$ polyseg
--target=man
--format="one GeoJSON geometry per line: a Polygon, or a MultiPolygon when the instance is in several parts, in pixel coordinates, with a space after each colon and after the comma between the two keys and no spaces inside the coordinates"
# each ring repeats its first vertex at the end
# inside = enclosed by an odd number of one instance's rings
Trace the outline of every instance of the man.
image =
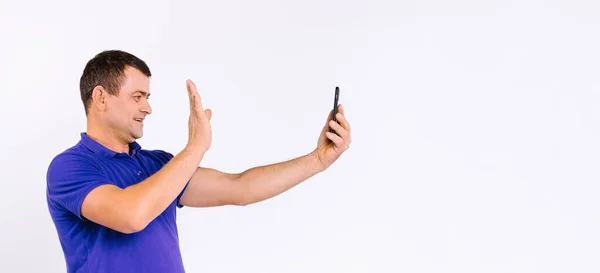
{"type": "Polygon", "coordinates": [[[192,80],[186,82],[190,106],[188,143],[177,156],[161,150],[143,150],[135,140],[142,137],[144,118],[152,112],[148,99],[150,95],[149,81],[151,73],[146,63],[133,55],[119,50],[100,52],[87,63],[80,80],[80,91],[87,119],[87,128],[78,143],[57,155],[50,163],[47,174],[47,200],[49,211],[56,228],[69,272],[185,272],[179,247],[175,208],[232,205],[246,205],[264,200],[280,194],[328,167],[348,148],[351,141],[350,127],[341,104],[337,117],[339,124],[333,121],[331,112],[322,130],[315,150],[303,156],[285,162],[252,168],[237,174],[226,173],[210,168],[198,167],[205,153],[211,147],[211,110],[203,108],[201,99],[192,80]],[[335,129],[336,134],[329,133],[329,128],[335,129]]]}

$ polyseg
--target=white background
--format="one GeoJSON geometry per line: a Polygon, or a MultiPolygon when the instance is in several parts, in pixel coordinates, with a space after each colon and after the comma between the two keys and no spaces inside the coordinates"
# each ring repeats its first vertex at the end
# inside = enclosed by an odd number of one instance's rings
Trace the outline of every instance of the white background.
{"type": "Polygon", "coordinates": [[[0,2],[0,119],[2,147],[0,155],[0,272],[66,272],[57,236],[45,203],[45,172],[52,157],[76,143],[86,124],[77,84],[86,61],[104,49],[124,49],[147,61],[154,75],[151,84],[153,114],[147,118],[143,147],[178,153],[187,139],[188,102],[184,79],[196,80],[205,107],[213,109],[213,146],[201,164],[231,173],[296,157],[312,151],[333,102],[334,86],[341,87],[340,102],[344,105],[353,130],[353,145],[331,168],[275,198],[249,206],[178,210],[182,253],[189,272],[599,272],[600,239],[599,202],[600,128],[600,70],[599,7],[598,1],[435,1],[106,1],[84,2],[46,1],[0,2]]]}

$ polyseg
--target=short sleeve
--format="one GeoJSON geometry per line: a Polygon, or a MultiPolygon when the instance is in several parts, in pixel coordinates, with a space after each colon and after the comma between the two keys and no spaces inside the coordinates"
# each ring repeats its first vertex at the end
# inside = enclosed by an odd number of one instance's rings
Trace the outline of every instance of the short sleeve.
{"type": "Polygon", "coordinates": [[[64,153],[55,157],[50,164],[47,173],[47,186],[48,198],[75,215],[82,220],[86,220],[81,214],[81,206],[88,193],[100,185],[109,184],[113,184],[109,179],[104,176],[99,168],[95,164],[92,158],[84,155],[73,153],[64,153]]]}
{"type": "Polygon", "coordinates": [[[181,192],[177,197],[176,202],[177,202],[176,204],[178,208],[182,208],[185,206],[181,205],[180,201],[181,197],[185,191],[189,184],[189,179],[188,181],[181,192]]]}

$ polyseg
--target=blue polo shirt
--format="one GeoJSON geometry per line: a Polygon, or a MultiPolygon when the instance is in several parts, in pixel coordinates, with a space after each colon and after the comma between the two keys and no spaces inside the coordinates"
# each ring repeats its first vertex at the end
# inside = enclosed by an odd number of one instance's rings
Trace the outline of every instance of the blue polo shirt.
{"type": "Polygon", "coordinates": [[[79,273],[96,272],[117,272],[174,273],[185,272],[179,247],[178,230],[176,224],[176,208],[181,206],[179,200],[183,191],[179,195],[166,210],[139,232],[130,234],[124,234],[85,219],[81,214],[81,205],[88,192],[101,185],[110,184],[123,188],[139,183],[156,172],[174,156],[170,153],[159,150],[144,150],[136,141],[130,144],[131,155],[127,153],[118,153],[108,149],[81,132],[81,140],[75,145],[58,154],[51,162],[47,171],[47,203],[50,214],[56,228],[67,266],[67,272],[79,273]]]}

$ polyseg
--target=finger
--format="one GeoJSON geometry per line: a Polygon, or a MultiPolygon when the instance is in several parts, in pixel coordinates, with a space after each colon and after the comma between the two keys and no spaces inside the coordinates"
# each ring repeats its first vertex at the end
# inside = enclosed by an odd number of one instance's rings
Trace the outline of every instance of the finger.
{"type": "Polygon", "coordinates": [[[333,115],[333,110],[331,110],[328,115],[326,123],[327,122],[328,122],[332,119],[333,115]]]}
{"type": "Polygon", "coordinates": [[[330,121],[329,124],[330,127],[336,132],[338,136],[342,137],[343,139],[347,139],[348,137],[348,133],[341,125],[336,122],[332,121],[330,121]]]}
{"type": "Polygon", "coordinates": [[[209,121],[210,121],[211,117],[212,117],[212,113],[211,109],[206,109],[205,112],[209,121]]]}
{"type": "Polygon", "coordinates": [[[324,132],[329,130],[329,125],[328,125],[330,120],[332,120],[333,114],[333,110],[330,111],[325,124],[322,130],[324,132]]]}
{"type": "Polygon", "coordinates": [[[191,80],[187,80],[186,83],[186,87],[188,94],[189,100],[190,112],[193,112],[194,110],[194,94],[191,89],[191,80]]]}
{"type": "Polygon", "coordinates": [[[348,121],[343,114],[344,113],[338,113],[336,116],[338,123],[345,129],[349,132],[351,131],[351,129],[350,125],[348,121]]]}
{"type": "Polygon", "coordinates": [[[197,115],[201,116],[203,113],[203,108],[202,104],[201,97],[198,92],[196,86],[194,82],[190,80],[187,80],[188,91],[190,95],[192,100],[192,104],[190,104],[194,107],[192,109],[194,112],[195,110],[197,115]]]}
{"type": "Polygon", "coordinates": [[[335,134],[330,132],[326,132],[326,134],[327,138],[331,140],[335,145],[335,146],[342,147],[343,143],[343,139],[339,136],[335,134]]]}

